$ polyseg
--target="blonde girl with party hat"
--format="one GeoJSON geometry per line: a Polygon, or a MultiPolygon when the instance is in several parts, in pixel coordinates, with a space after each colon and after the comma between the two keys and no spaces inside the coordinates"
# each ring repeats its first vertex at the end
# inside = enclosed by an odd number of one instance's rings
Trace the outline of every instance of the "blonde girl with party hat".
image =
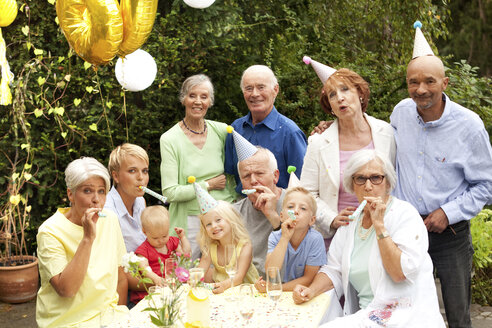
{"type": "MultiPolygon", "coordinates": [[[[259,278],[258,271],[252,263],[252,258],[253,250],[249,235],[245,227],[239,214],[230,203],[221,200],[217,201],[212,197],[196,183],[194,183],[195,191],[200,208],[201,213],[199,217],[201,221],[200,231],[198,239],[202,254],[199,266],[205,270],[205,282],[209,283],[213,283],[213,291],[215,294],[222,293],[232,285],[236,286],[242,283],[254,283],[259,278]],[[237,271],[233,278],[232,284],[230,279],[226,271],[226,266],[234,266],[237,260],[237,271]],[[234,245],[236,252],[236,258],[226,258],[226,245],[234,245]]],[[[191,183],[195,182],[192,177],[187,180],[191,183]]]]}

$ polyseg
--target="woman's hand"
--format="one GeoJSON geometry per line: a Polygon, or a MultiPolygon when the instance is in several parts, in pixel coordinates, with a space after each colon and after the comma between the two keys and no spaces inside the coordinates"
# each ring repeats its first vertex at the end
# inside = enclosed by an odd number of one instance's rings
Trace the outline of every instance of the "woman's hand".
{"type": "Polygon", "coordinates": [[[81,219],[81,223],[83,228],[84,234],[84,238],[85,238],[91,242],[95,240],[96,236],[96,224],[99,217],[97,213],[103,209],[99,208],[88,208],[83,215],[81,219]]]}
{"type": "Polygon", "coordinates": [[[293,299],[295,304],[301,304],[310,300],[314,297],[314,292],[308,287],[302,285],[298,285],[294,288],[293,293],[293,299]]]}
{"type": "Polygon", "coordinates": [[[375,228],[379,228],[384,227],[384,216],[386,209],[386,202],[380,197],[364,197],[364,198],[367,202],[367,204],[365,208],[364,207],[364,211],[367,210],[371,219],[372,223],[373,224],[375,228]]]}
{"type": "Polygon", "coordinates": [[[209,189],[207,190],[221,190],[225,188],[226,182],[226,176],[223,174],[221,174],[217,176],[206,181],[209,185],[209,189]]]}
{"type": "Polygon", "coordinates": [[[333,229],[337,229],[341,226],[348,225],[351,220],[353,219],[349,219],[349,215],[353,214],[356,209],[356,207],[348,206],[350,207],[348,207],[344,209],[335,217],[330,226],[333,229]]]}

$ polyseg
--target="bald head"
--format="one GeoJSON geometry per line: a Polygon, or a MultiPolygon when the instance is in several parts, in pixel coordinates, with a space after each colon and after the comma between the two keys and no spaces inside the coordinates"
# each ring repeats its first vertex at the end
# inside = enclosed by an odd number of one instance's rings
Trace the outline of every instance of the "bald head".
{"type": "Polygon", "coordinates": [[[427,71],[431,70],[437,77],[444,78],[445,74],[444,66],[442,61],[439,57],[435,56],[421,56],[411,60],[408,65],[407,70],[407,79],[408,77],[408,72],[412,70],[413,71],[417,70],[420,71],[427,71]]]}

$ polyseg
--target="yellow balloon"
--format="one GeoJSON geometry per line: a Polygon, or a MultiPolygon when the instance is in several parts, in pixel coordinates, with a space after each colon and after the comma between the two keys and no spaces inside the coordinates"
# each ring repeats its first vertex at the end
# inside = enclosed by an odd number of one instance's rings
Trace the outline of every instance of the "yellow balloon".
{"type": "Polygon", "coordinates": [[[120,12],[117,0],[57,0],[56,5],[56,9],[59,22],[67,40],[76,53],[82,58],[88,62],[95,65],[102,65],[112,60],[118,51],[123,38],[123,21],[120,12]]]}
{"type": "Polygon", "coordinates": [[[5,27],[9,25],[13,22],[17,15],[18,10],[16,1],[14,0],[0,0],[0,27],[5,27]]]}
{"type": "Polygon", "coordinates": [[[152,30],[156,15],[158,0],[121,0],[120,5],[124,28],[123,37],[123,41],[120,45],[118,55],[123,57],[127,54],[129,54],[140,48],[145,42],[152,30]]]}

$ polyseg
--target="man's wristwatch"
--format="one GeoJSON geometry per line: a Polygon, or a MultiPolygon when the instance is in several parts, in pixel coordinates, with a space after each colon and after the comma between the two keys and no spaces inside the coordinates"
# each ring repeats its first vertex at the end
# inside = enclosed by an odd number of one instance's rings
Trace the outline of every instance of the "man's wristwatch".
{"type": "Polygon", "coordinates": [[[390,236],[388,232],[387,231],[383,231],[383,232],[377,235],[377,240],[380,240],[386,238],[390,236]]]}

